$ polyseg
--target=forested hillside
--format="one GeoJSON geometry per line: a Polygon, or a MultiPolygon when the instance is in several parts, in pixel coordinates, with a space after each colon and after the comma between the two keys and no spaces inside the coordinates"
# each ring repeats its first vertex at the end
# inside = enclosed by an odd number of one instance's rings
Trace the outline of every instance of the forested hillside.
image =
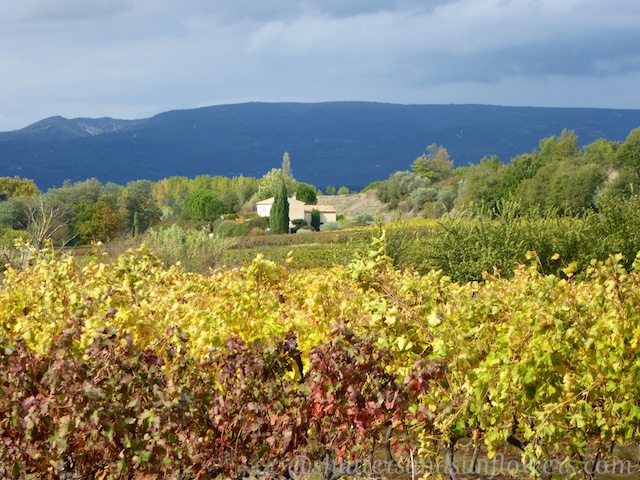
{"type": "Polygon", "coordinates": [[[166,112],[147,119],[128,121],[109,119],[79,119],[49,118],[18,131],[0,133],[0,176],[19,176],[33,179],[42,190],[61,186],[66,179],[75,182],[91,178],[121,184],[140,179],[159,180],[166,177],[207,175],[260,177],[279,164],[283,152],[288,151],[296,163],[295,177],[320,188],[332,185],[360,189],[399,170],[404,170],[433,143],[447,149],[456,167],[477,164],[483,157],[497,155],[503,163],[508,163],[513,157],[536,148],[540,139],[558,134],[565,128],[575,132],[584,146],[600,138],[612,141],[623,141],[631,130],[640,126],[640,110],[507,107],[476,105],[399,105],[361,102],[336,102],[312,104],[276,103],[251,103],[166,112]]]}

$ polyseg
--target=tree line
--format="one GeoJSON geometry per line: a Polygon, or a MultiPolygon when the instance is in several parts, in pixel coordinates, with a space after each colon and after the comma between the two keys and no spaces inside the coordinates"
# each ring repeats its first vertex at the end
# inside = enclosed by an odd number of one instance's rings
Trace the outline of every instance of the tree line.
{"type": "Polygon", "coordinates": [[[111,182],[104,184],[94,178],[74,183],[67,181],[60,187],[41,192],[32,180],[15,177],[0,177],[0,240],[4,247],[10,247],[16,238],[28,239],[35,248],[41,248],[49,237],[55,245],[82,245],[100,241],[104,242],[118,237],[139,235],[155,224],[181,222],[190,227],[212,224],[220,220],[241,214],[247,217],[255,216],[252,208],[256,202],[283,192],[289,196],[295,193],[300,200],[313,204],[317,202],[317,190],[314,186],[294,180],[289,166],[283,160],[283,168],[273,169],[261,178],[239,176],[232,178],[220,176],[201,175],[192,179],[176,176],[157,181],[139,180],[120,185],[111,182]]]}
{"type": "MultiPolygon", "coordinates": [[[[314,205],[320,192],[315,186],[294,180],[289,154],[285,152],[281,168],[274,168],[260,178],[201,175],[194,178],[175,176],[158,181],[138,180],[123,185],[91,179],[74,183],[66,182],[60,187],[41,192],[31,179],[0,177],[0,246],[8,248],[20,237],[38,248],[50,237],[56,245],[80,245],[122,237],[139,235],[155,224],[184,222],[188,227],[219,224],[221,232],[245,234],[253,229],[266,229],[270,224],[257,218],[253,212],[255,202],[271,197],[295,196],[306,203],[314,205]],[[223,221],[237,215],[253,220],[243,225],[223,221]]],[[[411,170],[396,172],[387,179],[370,185],[364,190],[375,190],[377,196],[389,209],[419,217],[436,218],[483,213],[493,216],[500,215],[500,205],[508,200],[517,205],[520,213],[529,215],[536,212],[546,215],[573,216],[598,209],[599,204],[611,198],[628,198],[640,189],[640,128],[631,131],[625,142],[614,142],[603,139],[581,148],[576,133],[565,129],[560,135],[542,139],[537,150],[517,156],[506,163],[496,156],[483,157],[478,164],[455,168],[446,148],[433,144],[411,164],[411,170]]],[[[348,188],[341,187],[337,194],[349,194],[348,188]]],[[[326,194],[337,193],[332,186],[326,188],[326,194]]],[[[285,209],[280,198],[278,211],[285,209]]]]}
{"type": "Polygon", "coordinates": [[[411,165],[411,171],[396,172],[387,179],[369,187],[377,189],[377,197],[392,209],[423,217],[437,218],[447,215],[487,213],[498,216],[500,204],[507,200],[517,202],[522,213],[536,212],[561,216],[578,215],[590,210],[597,210],[599,202],[608,198],[627,198],[640,188],[640,128],[631,131],[625,142],[614,142],[600,139],[581,149],[576,132],[565,130],[558,136],[553,136],[540,140],[539,149],[518,156],[505,163],[496,156],[485,156],[477,164],[456,168],[446,149],[441,146],[433,145],[411,165]]]}

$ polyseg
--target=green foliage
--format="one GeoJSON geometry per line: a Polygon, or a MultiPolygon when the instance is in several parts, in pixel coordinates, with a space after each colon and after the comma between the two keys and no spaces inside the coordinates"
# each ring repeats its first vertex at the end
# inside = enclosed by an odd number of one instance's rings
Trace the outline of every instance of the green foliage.
{"type": "Polygon", "coordinates": [[[365,225],[372,223],[374,220],[374,216],[368,213],[364,213],[359,215],[353,220],[358,224],[365,225]]]}
{"type": "Polygon", "coordinates": [[[534,177],[523,180],[516,191],[516,197],[521,201],[523,208],[531,210],[535,209],[546,210],[556,209],[560,215],[572,215],[581,213],[595,206],[596,192],[606,177],[603,167],[596,164],[587,164],[580,161],[564,160],[546,164],[537,171],[534,177]]]}
{"type": "Polygon", "coordinates": [[[28,201],[22,198],[10,198],[10,199],[0,202],[0,228],[9,228],[17,230],[22,229],[22,230],[26,229],[29,220],[28,218],[27,211],[28,201]]]}
{"type": "Polygon", "coordinates": [[[153,186],[153,195],[159,205],[168,208],[176,217],[181,214],[185,201],[190,194],[197,190],[206,190],[214,192],[223,204],[225,212],[239,212],[258,191],[258,180],[254,178],[241,176],[230,178],[220,176],[200,175],[191,180],[186,177],[171,177],[156,182],[153,186]]]}
{"type": "Polygon", "coordinates": [[[296,233],[299,229],[307,227],[307,221],[304,219],[295,219],[290,222],[293,224],[292,230],[291,228],[292,233],[296,233]]]}
{"type": "Polygon", "coordinates": [[[320,231],[327,231],[338,230],[342,228],[342,226],[337,222],[326,222],[320,226],[320,231]]]}
{"type": "Polygon", "coordinates": [[[601,198],[598,202],[598,213],[588,216],[585,221],[586,227],[590,237],[585,238],[583,249],[586,250],[585,255],[604,261],[609,255],[621,253],[623,257],[619,262],[627,268],[631,268],[637,255],[640,251],[640,197],[637,193],[628,198],[601,198]]]}
{"type": "Polygon", "coordinates": [[[286,186],[283,178],[281,178],[279,190],[276,193],[270,213],[269,221],[270,233],[275,234],[289,233],[289,205],[286,186]]]}
{"type": "Polygon", "coordinates": [[[209,190],[201,189],[197,189],[190,193],[186,198],[184,202],[184,213],[190,218],[194,220],[205,220],[211,222],[220,217],[221,214],[225,213],[225,208],[223,204],[215,193],[209,190]]]}
{"type": "Polygon", "coordinates": [[[559,213],[565,215],[575,215],[586,211],[595,208],[596,200],[596,193],[606,178],[606,174],[602,165],[594,164],[577,164],[563,165],[565,167],[563,171],[557,173],[554,177],[549,190],[549,202],[551,206],[559,209],[559,213]]]}
{"type": "Polygon", "coordinates": [[[336,193],[336,188],[332,186],[327,186],[325,189],[326,194],[329,195],[335,195],[336,193]]]}
{"type": "Polygon", "coordinates": [[[519,213],[521,206],[515,202],[501,202],[496,210],[480,214],[472,220],[454,219],[440,221],[442,229],[423,241],[422,265],[418,269],[423,272],[433,269],[441,269],[458,282],[482,281],[484,272],[499,271],[502,276],[510,278],[518,264],[526,263],[528,251],[536,251],[542,269],[546,272],[561,275],[561,271],[568,262],[579,261],[584,268],[591,252],[585,249],[583,242],[593,241],[590,234],[592,229],[579,218],[558,219],[553,216],[544,217],[534,216],[522,217],[519,213]],[[553,260],[557,253],[564,263],[553,260]]]}
{"type": "Polygon", "coordinates": [[[376,181],[374,182],[373,182],[368,185],[361,190],[360,193],[363,193],[370,190],[374,190],[378,188],[382,182],[383,181],[376,181]]]}
{"type": "Polygon", "coordinates": [[[80,243],[86,244],[91,242],[104,241],[115,238],[119,231],[119,219],[117,215],[106,203],[100,201],[95,203],[81,205],[77,210],[74,220],[74,232],[79,238],[80,243]]]}
{"type": "Polygon", "coordinates": [[[255,201],[263,200],[275,196],[281,187],[281,182],[284,182],[287,192],[287,196],[291,196],[295,191],[296,181],[292,178],[285,176],[281,169],[277,169],[273,168],[259,180],[259,186],[256,194],[254,198],[255,201]]]}
{"type": "Polygon", "coordinates": [[[140,219],[139,212],[134,212],[133,223],[133,237],[137,237],[141,234],[140,219]]]}
{"type": "Polygon", "coordinates": [[[179,263],[188,271],[205,273],[217,265],[225,250],[234,245],[234,240],[213,235],[204,230],[184,230],[176,225],[167,228],[151,229],[146,233],[144,241],[158,256],[167,266],[179,263]]]}
{"type": "MultiPolygon", "coordinates": [[[[559,459],[573,462],[577,472],[594,457],[612,460],[611,445],[637,442],[640,437],[640,329],[640,259],[626,266],[621,254],[587,262],[578,280],[573,262],[551,272],[547,266],[565,259],[552,254],[548,261],[530,251],[509,280],[494,272],[485,274],[482,282],[457,283],[443,273],[395,269],[392,256],[413,233],[398,226],[396,240],[384,231],[355,255],[349,266],[297,271],[258,256],[240,268],[217,269],[203,276],[165,265],[147,248],[127,252],[111,262],[97,256],[81,267],[73,256],[58,256],[52,248],[38,253],[23,271],[8,268],[0,288],[0,477],[5,478],[237,478],[248,474],[287,479],[292,459],[304,455],[312,461],[378,458],[384,453],[405,459],[416,452],[429,462],[453,461],[459,438],[492,454],[499,450],[532,466],[559,459]]],[[[536,231],[554,238],[553,225],[572,233],[579,245],[592,230],[580,231],[585,219],[518,218],[516,205],[501,205],[502,210],[471,232],[492,250],[500,239],[507,242],[536,231]]],[[[603,205],[596,222],[615,214],[613,206],[603,205]]],[[[638,203],[631,203],[621,222],[638,215],[638,203]]],[[[312,233],[310,237],[336,239],[345,234],[312,233]]],[[[541,244],[544,256],[558,245],[541,244]]],[[[306,241],[283,234],[281,242],[306,241]]],[[[242,240],[267,241],[268,237],[242,240]]]]}
{"type": "Polygon", "coordinates": [[[16,248],[16,243],[23,245],[28,243],[29,237],[28,233],[24,230],[0,229],[0,272],[4,271],[9,265],[13,268],[21,268],[28,262],[28,257],[23,249],[19,248],[16,248]]]}
{"type": "Polygon", "coordinates": [[[580,159],[580,149],[578,145],[578,140],[574,132],[563,130],[560,137],[553,136],[540,140],[540,150],[529,154],[524,154],[517,157],[512,160],[510,165],[505,169],[503,181],[502,198],[506,198],[507,195],[515,193],[519,186],[524,180],[533,178],[537,173],[539,169],[546,165],[551,165],[565,161],[576,161],[580,159]]]}
{"type": "Polygon", "coordinates": [[[269,217],[259,217],[257,216],[241,222],[226,220],[216,222],[213,231],[215,235],[223,237],[240,237],[251,234],[265,231],[269,226],[269,217]]]}
{"type": "Polygon", "coordinates": [[[338,195],[346,195],[350,193],[349,187],[343,186],[339,188],[337,192],[338,195]]]}
{"type": "Polygon", "coordinates": [[[21,197],[34,197],[40,195],[40,191],[33,181],[29,179],[24,179],[17,176],[12,177],[0,177],[0,202],[10,198],[21,197]]]}
{"type": "Polygon", "coordinates": [[[501,201],[513,199],[519,202],[523,212],[541,211],[550,214],[570,216],[594,210],[598,197],[628,197],[636,186],[640,186],[640,177],[635,169],[618,160],[623,146],[601,139],[585,147],[583,153],[578,144],[578,139],[574,132],[564,130],[559,137],[553,136],[540,140],[540,149],[514,158],[509,165],[504,165],[496,158],[484,158],[479,165],[468,167],[462,175],[462,180],[455,203],[456,211],[468,210],[475,213],[494,210],[501,201]]]}
{"type": "Polygon", "coordinates": [[[484,157],[478,165],[470,165],[464,174],[461,187],[459,189],[455,204],[458,210],[469,208],[476,214],[481,208],[489,212],[494,211],[500,201],[504,198],[505,194],[503,178],[504,178],[505,167],[497,156],[491,157],[484,157]]]}
{"type": "Polygon", "coordinates": [[[620,145],[616,152],[615,159],[616,164],[623,167],[624,166],[632,167],[638,170],[640,157],[640,127],[631,131],[625,142],[620,145]]]}
{"type": "Polygon", "coordinates": [[[26,231],[22,230],[2,229],[0,232],[0,249],[5,250],[15,250],[15,243],[17,239],[25,243],[28,241],[28,235],[26,231]]]}
{"type": "Polygon", "coordinates": [[[447,150],[441,146],[435,144],[431,144],[427,149],[427,153],[416,159],[412,165],[413,172],[418,176],[427,178],[434,183],[444,180],[450,176],[453,168],[453,162],[449,157],[447,150]]]}
{"type": "Polygon", "coordinates": [[[311,185],[304,183],[299,182],[296,187],[295,195],[297,200],[301,201],[309,205],[313,205],[317,204],[317,199],[316,188],[311,185]]]}
{"type": "MultiPolygon", "coordinates": [[[[294,236],[301,244],[292,249],[291,246],[268,245],[260,248],[260,253],[267,259],[284,265],[288,258],[294,260],[288,264],[291,269],[303,271],[307,269],[330,268],[336,265],[346,265],[353,259],[353,249],[345,243],[337,244],[330,244],[324,243],[307,245],[306,237],[311,237],[310,241],[314,239],[317,232],[310,232],[302,234],[299,232],[294,236]]],[[[256,255],[256,247],[238,247],[227,249],[223,254],[220,263],[229,267],[250,264],[256,255]]],[[[280,236],[268,236],[275,239],[280,236]]],[[[335,231],[321,233],[335,233],[335,231]]]]}
{"type": "Polygon", "coordinates": [[[152,182],[145,180],[140,180],[129,182],[124,189],[121,203],[123,210],[123,226],[125,231],[129,231],[133,233],[134,225],[134,218],[137,212],[140,232],[146,231],[150,226],[159,221],[162,215],[162,211],[158,207],[152,194],[152,182]]]}
{"type": "Polygon", "coordinates": [[[311,214],[311,222],[310,226],[316,231],[320,230],[321,224],[321,218],[319,210],[315,209],[312,209],[311,214]]]}
{"type": "Polygon", "coordinates": [[[377,195],[379,200],[388,204],[390,209],[399,209],[409,211],[415,208],[420,208],[429,199],[436,195],[435,191],[431,192],[427,189],[431,186],[431,180],[426,177],[421,177],[412,172],[397,172],[392,175],[378,187],[377,195]]]}
{"type": "Polygon", "coordinates": [[[609,167],[615,164],[617,149],[618,151],[619,144],[602,139],[598,139],[590,145],[586,145],[583,149],[584,153],[584,161],[587,163],[597,164],[603,167],[609,167]]]}
{"type": "Polygon", "coordinates": [[[293,179],[294,178],[292,172],[290,156],[288,152],[283,153],[282,168],[282,172],[283,176],[289,179],[293,179]]]}
{"type": "Polygon", "coordinates": [[[249,230],[249,225],[244,223],[239,223],[235,221],[231,220],[223,220],[216,223],[213,232],[216,236],[223,237],[240,237],[248,234],[249,230]]]}

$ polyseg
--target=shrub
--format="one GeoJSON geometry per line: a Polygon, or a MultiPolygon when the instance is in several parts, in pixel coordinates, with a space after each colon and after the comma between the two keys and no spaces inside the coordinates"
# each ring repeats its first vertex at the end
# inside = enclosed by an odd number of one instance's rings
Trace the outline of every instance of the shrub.
{"type": "Polygon", "coordinates": [[[327,222],[320,226],[320,231],[340,230],[343,227],[337,222],[327,222]]]}
{"type": "Polygon", "coordinates": [[[174,264],[179,261],[186,270],[202,273],[206,273],[209,268],[217,264],[225,250],[234,244],[234,240],[222,238],[201,230],[184,230],[176,225],[167,228],[149,231],[145,239],[150,248],[154,250],[163,262],[167,264],[174,264]]]}
{"type": "Polygon", "coordinates": [[[472,220],[452,219],[440,221],[441,229],[424,242],[422,248],[422,263],[418,270],[423,272],[433,269],[441,269],[458,282],[481,281],[485,271],[491,273],[496,267],[504,277],[510,278],[518,264],[528,263],[527,252],[532,251],[536,252],[540,268],[546,273],[563,274],[562,269],[571,262],[577,262],[579,268],[585,267],[591,257],[590,240],[593,228],[580,218],[560,218],[553,216],[518,216],[519,204],[512,202],[503,202],[495,212],[484,212],[472,220]]]}
{"type": "Polygon", "coordinates": [[[247,235],[251,227],[249,222],[240,223],[230,220],[224,220],[219,222],[215,225],[213,233],[217,236],[222,237],[239,237],[247,235]]]}
{"type": "Polygon", "coordinates": [[[0,230],[0,271],[4,271],[6,265],[8,264],[16,268],[20,268],[24,263],[25,259],[24,252],[17,249],[15,245],[16,241],[27,242],[29,238],[28,232],[21,230],[7,229],[3,231],[0,230]]]}
{"type": "Polygon", "coordinates": [[[291,223],[295,226],[291,229],[293,234],[294,233],[295,233],[300,230],[300,229],[308,226],[307,221],[303,219],[293,219],[291,223]]]}
{"type": "Polygon", "coordinates": [[[356,223],[361,224],[363,225],[372,223],[374,220],[374,216],[368,213],[364,213],[359,215],[354,219],[356,223]]]}

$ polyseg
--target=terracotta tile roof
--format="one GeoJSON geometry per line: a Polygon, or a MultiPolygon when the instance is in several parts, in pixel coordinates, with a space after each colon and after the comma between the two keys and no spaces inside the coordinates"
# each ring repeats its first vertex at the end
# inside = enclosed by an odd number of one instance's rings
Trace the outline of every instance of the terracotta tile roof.
{"type": "Polygon", "coordinates": [[[333,206],[327,205],[305,205],[304,209],[306,213],[307,212],[311,212],[313,209],[320,211],[318,212],[331,213],[335,213],[337,209],[333,206]]]}
{"type": "MultiPolygon", "coordinates": [[[[305,205],[304,208],[305,212],[310,212],[315,209],[320,212],[327,213],[335,213],[337,209],[333,206],[329,205],[305,205]]],[[[271,205],[274,201],[274,197],[270,197],[270,198],[256,202],[255,205],[271,205]]],[[[288,200],[292,200],[291,198],[288,200]]]]}

